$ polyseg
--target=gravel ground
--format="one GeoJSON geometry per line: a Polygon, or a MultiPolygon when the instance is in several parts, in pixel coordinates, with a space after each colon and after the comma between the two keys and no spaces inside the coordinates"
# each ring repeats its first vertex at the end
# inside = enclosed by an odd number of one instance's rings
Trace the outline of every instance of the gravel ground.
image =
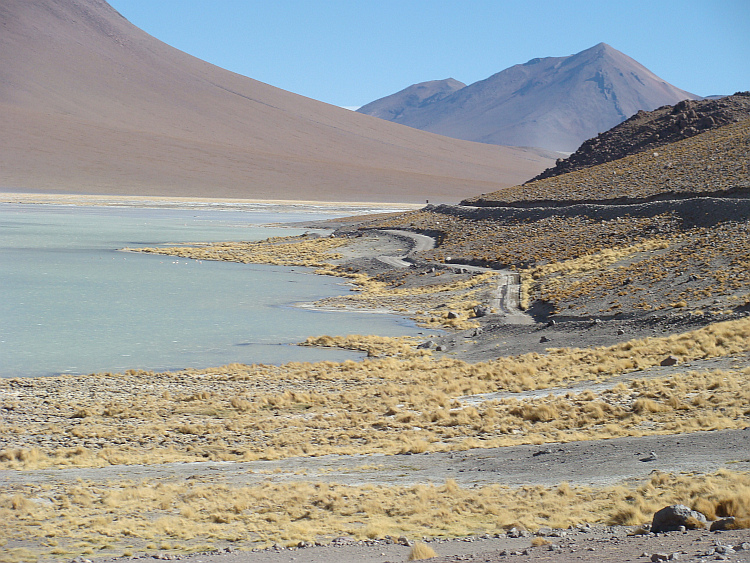
{"type": "MultiPolygon", "coordinates": [[[[750,530],[715,532],[700,530],[659,534],[631,535],[634,530],[622,527],[583,527],[572,530],[550,530],[547,536],[541,535],[544,545],[532,546],[532,536],[513,538],[504,534],[497,537],[476,537],[451,540],[423,540],[438,556],[428,560],[437,563],[465,561],[477,563],[526,563],[544,561],[560,563],[605,563],[667,561],[703,562],[714,561],[750,562],[750,530]]],[[[354,543],[342,537],[328,545],[293,548],[276,547],[252,552],[212,552],[172,558],[194,563],[393,563],[406,561],[411,551],[412,540],[403,541],[398,538],[354,543]]],[[[155,555],[145,554],[130,558],[83,560],[104,563],[160,559],[155,555]]]]}

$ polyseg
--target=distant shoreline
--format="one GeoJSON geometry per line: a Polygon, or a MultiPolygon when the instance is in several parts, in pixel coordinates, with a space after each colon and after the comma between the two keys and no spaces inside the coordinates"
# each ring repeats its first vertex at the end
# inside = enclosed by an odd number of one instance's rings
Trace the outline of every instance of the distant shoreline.
{"type": "Polygon", "coordinates": [[[161,196],[115,195],[60,194],[56,193],[0,192],[0,203],[13,204],[32,204],[86,206],[135,207],[150,208],[232,210],[239,211],[254,211],[272,207],[287,208],[302,211],[308,210],[318,212],[322,211],[333,212],[339,211],[349,212],[353,214],[390,211],[400,211],[423,208],[424,204],[368,202],[342,202],[302,200],[281,200],[181,197],[161,196]]]}

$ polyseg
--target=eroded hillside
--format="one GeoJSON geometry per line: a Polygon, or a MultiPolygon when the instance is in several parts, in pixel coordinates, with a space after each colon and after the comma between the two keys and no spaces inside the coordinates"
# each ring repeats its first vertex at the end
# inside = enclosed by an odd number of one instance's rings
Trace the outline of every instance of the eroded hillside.
{"type": "Polygon", "coordinates": [[[433,234],[440,244],[420,257],[438,263],[469,264],[516,270],[522,274],[525,305],[540,318],[640,318],[688,313],[709,322],[716,316],[743,314],[750,300],[750,178],[748,174],[748,149],[750,145],[750,120],[741,121],[661,147],[658,151],[637,154],[615,161],[467,200],[460,206],[438,206],[371,223],[368,227],[400,228],[433,234]]]}

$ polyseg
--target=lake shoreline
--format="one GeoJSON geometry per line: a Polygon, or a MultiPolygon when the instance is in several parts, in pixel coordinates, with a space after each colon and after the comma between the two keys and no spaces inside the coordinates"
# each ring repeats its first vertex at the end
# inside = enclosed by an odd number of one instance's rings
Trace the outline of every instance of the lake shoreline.
{"type": "MultiPolygon", "coordinates": [[[[350,293],[336,277],[313,276],[311,269],[278,267],[271,264],[246,265],[168,258],[121,252],[123,247],[156,244],[184,244],[189,241],[253,240],[315,232],[298,221],[339,215],[321,210],[270,212],[270,208],[231,210],[105,206],[81,206],[13,203],[0,204],[2,227],[0,267],[4,298],[0,308],[4,320],[0,340],[0,376],[27,377],[140,369],[161,371],[189,367],[207,367],[233,362],[282,364],[287,361],[360,358],[361,352],[302,349],[294,345],[308,337],[337,331],[356,333],[373,328],[372,315],[342,315],[342,310],[299,307],[326,297],[350,293]]],[[[380,316],[375,321],[374,334],[414,334],[418,331],[400,315],[380,316]]]]}
{"type": "Polygon", "coordinates": [[[175,209],[200,209],[253,210],[273,208],[319,212],[323,211],[334,213],[340,212],[352,214],[420,209],[422,204],[396,203],[299,200],[279,200],[257,199],[179,197],[161,196],[67,194],[0,191],[0,203],[79,206],[84,207],[99,206],[122,207],[137,207],[175,209]]]}

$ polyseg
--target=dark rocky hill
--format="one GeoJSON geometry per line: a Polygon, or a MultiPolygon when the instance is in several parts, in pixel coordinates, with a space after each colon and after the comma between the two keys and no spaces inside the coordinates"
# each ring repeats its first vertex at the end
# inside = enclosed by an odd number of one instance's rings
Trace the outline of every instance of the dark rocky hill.
{"type": "Polygon", "coordinates": [[[640,111],[626,121],[599,135],[584,142],[578,150],[568,158],[558,160],[556,166],[545,171],[528,182],[552,177],[612,161],[637,153],[656,149],[667,144],[694,136],[702,132],[745,119],[750,118],[750,92],[739,92],[731,96],[697,101],[685,100],[673,106],[665,106],[650,112],[640,111]]]}
{"type": "Polygon", "coordinates": [[[750,117],[734,123],[704,131],[694,136],[660,146],[658,150],[641,152],[597,165],[463,200],[462,204],[472,206],[511,207],[564,206],[586,203],[611,204],[632,204],[650,201],[704,197],[746,197],[750,192],[750,175],[746,166],[750,155],[750,117]]]}
{"type": "Polygon", "coordinates": [[[359,111],[419,129],[457,138],[491,144],[539,147],[555,151],[572,152],[585,140],[620,123],[640,110],[651,110],[686,99],[698,99],[695,95],[675,87],[657,76],[633,59],[604,43],[570,56],[539,58],[511,67],[488,78],[460,89],[449,95],[427,104],[407,104],[406,90],[363,107],[359,111]]]}

